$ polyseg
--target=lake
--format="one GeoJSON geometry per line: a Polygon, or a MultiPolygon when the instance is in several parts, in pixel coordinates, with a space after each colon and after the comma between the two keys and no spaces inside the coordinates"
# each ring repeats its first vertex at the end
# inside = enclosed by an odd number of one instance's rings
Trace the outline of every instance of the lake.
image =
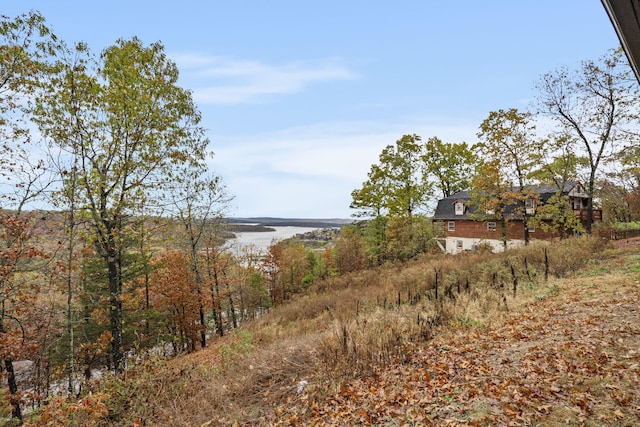
{"type": "Polygon", "coordinates": [[[309,227],[287,226],[268,226],[276,231],[264,232],[236,232],[236,238],[228,241],[227,244],[230,245],[233,252],[240,251],[241,248],[252,244],[262,251],[265,252],[274,241],[279,241],[295,236],[293,235],[309,232],[320,228],[309,227]]]}

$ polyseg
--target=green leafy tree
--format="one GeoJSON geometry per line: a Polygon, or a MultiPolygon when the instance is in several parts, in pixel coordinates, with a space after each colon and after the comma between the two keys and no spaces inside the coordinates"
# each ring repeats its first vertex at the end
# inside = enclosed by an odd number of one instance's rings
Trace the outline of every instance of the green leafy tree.
{"type": "Polygon", "coordinates": [[[371,217],[375,218],[380,217],[386,212],[385,207],[385,203],[387,190],[386,185],[388,184],[385,179],[385,174],[380,165],[372,165],[371,169],[368,174],[368,179],[362,184],[362,188],[353,190],[351,194],[352,200],[350,207],[353,209],[360,209],[352,216],[359,217],[371,217]]]}
{"type": "Polygon", "coordinates": [[[424,160],[424,149],[419,135],[405,135],[394,144],[384,148],[380,155],[378,164],[373,164],[368,175],[369,179],[363,183],[362,187],[353,191],[351,208],[360,209],[356,216],[373,218],[369,224],[373,227],[367,234],[367,257],[380,264],[389,253],[385,248],[388,244],[386,226],[389,219],[403,218],[403,220],[396,221],[395,225],[404,224],[405,230],[401,232],[395,230],[394,235],[398,236],[406,232],[409,238],[413,239],[411,234],[414,230],[413,217],[421,211],[426,209],[434,193],[433,184],[428,178],[428,173],[424,160]]]}
{"type": "Polygon", "coordinates": [[[546,231],[559,233],[561,237],[567,237],[576,232],[584,232],[580,218],[575,215],[571,206],[569,196],[563,192],[570,185],[576,185],[575,177],[578,173],[578,168],[585,165],[586,159],[578,156],[573,152],[574,142],[568,137],[560,137],[556,141],[546,144],[553,152],[551,160],[542,163],[540,167],[531,175],[542,184],[556,189],[556,193],[549,198],[545,203],[537,207],[535,215],[530,220],[530,224],[546,231]]]}
{"type": "Polygon", "coordinates": [[[409,218],[417,211],[425,207],[433,192],[431,183],[425,179],[425,171],[421,162],[422,148],[420,143],[421,137],[415,135],[405,135],[393,145],[387,146],[380,155],[380,164],[384,172],[385,182],[388,184],[384,187],[389,191],[385,196],[385,204],[390,217],[400,216],[409,218]]]}
{"type": "MultiPolygon", "coordinates": [[[[523,226],[523,233],[525,244],[529,244],[529,220],[531,215],[525,207],[525,200],[530,199],[535,199],[536,195],[532,185],[531,175],[540,161],[542,142],[536,139],[535,132],[535,127],[532,123],[532,116],[528,113],[520,112],[516,109],[494,111],[482,122],[478,136],[482,140],[477,145],[478,155],[483,157],[492,167],[512,185],[505,186],[506,193],[498,197],[504,202],[509,200],[512,207],[512,214],[522,218],[523,226]]],[[[473,189],[478,197],[488,193],[482,187],[473,189]]],[[[483,180],[477,180],[477,184],[483,180]]]]}
{"type": "Polygon", "coordinates": [[[437,137],[432,137],[427,140],[425,144],[425,149],[422,159],[425,165],[427,173],[435,180],[435,186],[440,192],[444,198],[448,197],[458,192],[469,188],[471,183],[477,160],[476,155],[471,147],[466,143],[444,143],[437,137]]]}
{"type": "Polygon", "coordinates": [[[381,265],[387,258],[388,254],[387,245],[388,247],[387,236],[387,227],[390,221],[389,217],[376,217],[363,224],[362,237],[362,241],[364,245],[362,249],[363,250],[366,263],[365,265],[381,265]]]}
{"type": "Polygon", "coordinates": [[[395,259],[405,261],[413,258],[422,253],[427,252],[430,246],[434,242],[433,228],[430,219],[423,215],[417,215],[410,219],[399,217],[390,219],[386,230],[388,244],[385,256],[386,259],[395,259]]]}
{"type": "Polygon", "coordinates": [[[111,354],[115,371],[122,372],[125,360],[122,344],[123,323],[122,298],[124,256],[130,248],[127,234],[135,224],[134,210],[154,199],[150,196],[180,177],[176,174],[188,165],[199,168],[205,157],[207,141],[199,124],[200,116],[189,92],[177,86],[178,68],[166,56],[160,42],[145,46],[138,38],[127,40],[120,39],[96,58],[89,51],[86,45],[80,44],[65,57],[63,66],[39,100],[35,118],[43,134],[56,146],[68,153],[74,153],[79,157],[77,177],[82,190],[78,196],[88,216],[96,249],[106,265],[108,281],[111,354]]]}
{"type": "Polygon", "coordinates": [[[29,101],[37,90],[42,87],[48,74],[54,70],[55,57],[61,47],[56,37],[47,26],[44,17],[37,12],[32,12],[12,18],[0,14],[0,165],[3,177],[10,177],[17,166],[16,157],[27,154],[21,146],[30,140],[28,124],[29,101]]]}
{"type": "Polygon", "coordinates": [[[471,185],[472,189],[470,193],[471,199],[470,203],[474,208],[474,213],[469,214],[470,218],[483,221],[494,221],[500,225],[501,235],[501,241],[505,249],[507,248],[508,237],[507,233],[508,229],[508,208],[514,203],[511,190],[512,187],[500,170],[500,162],[495,160],[489,160],[479,163],[471,185]]]}
{"type": "Polygon", "coordinates": [[[384,148],[379,157],[379,163],[372,166],[368,175],[369,179],[363,183],[362,188],[355,190],[352,194],[353,200],[350,206],[355,209],[364,209],[358,216],[370,216],[375,217],[385,215],[411,217],[416,211],[425,207],[433,192],[432,185],[425,178],[425,172],[421,159],[422,154],[421,137],[415,135],[405,135],[394,144],[384,148]]]}
{"type": "Polygon", "coordinates": [[[539,92],[538,104],[542,113],[552,118],[560,125],[561,133],[571,135],[572,139],[588,160],[588,176],[586,187],[589,198],[587,209],[586,232],[590,233],[592,228],[593,200],[596,190],[596,185],[602,164],[612,154],[621,151],[634,136],[626,131],[637,122],[638,104],[637,83],[620,48],[596,60],[583,61],[580,67],[574,70],[564,67],[544,75],[537,85],[539,92]]]}

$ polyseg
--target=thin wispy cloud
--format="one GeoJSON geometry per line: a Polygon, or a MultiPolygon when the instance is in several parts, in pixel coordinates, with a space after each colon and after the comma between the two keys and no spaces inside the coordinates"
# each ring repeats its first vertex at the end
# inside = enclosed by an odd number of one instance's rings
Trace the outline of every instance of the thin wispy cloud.
{"type": "Polygon", "coordinates": [[[347,217],[352,213],[349,208],[352,190],[360,187],[365,180],[372,164],[376,163],[382,149],[408,133],[416,133],[426,139],[435,135],[448,142],[472,141],[477,129],[477,120],[466,121],[446,120],[423,115],[417,115],[384,122],[360,121],[326,122],[303,126],[296,126],[275,132],[230,137],[220,136],[215,147],[216,154],[210,163],[211,169],[221,174],[236,196],[236,201],[241,209],[234,213],[238,216],[250,216],[252,211],[269,212],[269,215],[314,217],[314,212],[325,212],[325,216],[347,217]]]}
{"type": "Polygon", "coordinates": [[[291,62],[280,64],[269,64],[252,60],[241,60],[225,57],[189,54],[172,56],[182,71],[182,77],[189,82],[193,89],[195,101],[200,104],[235,104],[255,102],[269,95],[290,94],[303,91],[307,86],[316,83],[353,79],[359,77],[356,73],[338,60],[333,58],[312,62],[291,62]]]}

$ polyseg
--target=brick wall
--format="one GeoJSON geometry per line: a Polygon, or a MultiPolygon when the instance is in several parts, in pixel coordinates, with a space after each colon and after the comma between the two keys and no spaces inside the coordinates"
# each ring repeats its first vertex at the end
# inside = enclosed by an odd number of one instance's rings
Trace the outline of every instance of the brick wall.
{"type": "MultiPolygon", "coordinates": [[[[455,231],[448,231],[448,225],[449,221],[444,221],[444,229],[448,237],[462,237],[480,239],[502,239],[502,232],[499,221],[497,222],[495,231],[488,231],[486,223],[481,221],[461,220],[455,220],[455,231]]],[[[507,240],[524,240],[524,234],[523,225],[521,221],[509,221],[507,224],[507,240]]],[[[530,232],[530,239],[549,239],[557,236],[557,234],[546,232],[537,227],[534,232],[530,232]]]]}

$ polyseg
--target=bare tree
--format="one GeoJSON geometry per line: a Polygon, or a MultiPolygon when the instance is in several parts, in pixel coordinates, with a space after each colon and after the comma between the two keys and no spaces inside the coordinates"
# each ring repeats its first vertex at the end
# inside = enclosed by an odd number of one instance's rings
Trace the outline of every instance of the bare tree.
{"type": "Polygon", "coordinates": [[[571,70],[565,67],[544,75],[536,86],[539,91],[538,103],[540,112],[554,119],[560,126],[560,134],[570,135],[576,142],[588,160],[589,169],[588,180],[586,184],[589,199],[587,208],[586,231],[591,233],[593,217],[593,198],[598,177],[602,164],[608,157],[624,148],[629,141],[629,133],[625,131],[638,117],[638,87],[622,51],[613,51],[596,61],[591,60],[583,61],[579,69],[571,70]]]}

